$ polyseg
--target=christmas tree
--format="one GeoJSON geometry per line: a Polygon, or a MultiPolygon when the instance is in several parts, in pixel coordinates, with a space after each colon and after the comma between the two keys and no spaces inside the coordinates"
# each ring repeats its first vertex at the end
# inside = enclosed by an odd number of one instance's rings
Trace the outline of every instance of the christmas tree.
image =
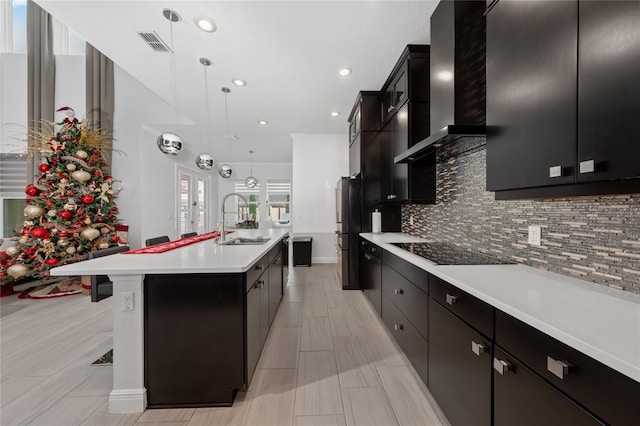
{"type": "Polygon", "coordinates": [[[0,286],[26,278],[39,279],[49,276],[49,268],[86,259],[89,252],[117,245],[120,239],[116,231],[118,210],[114,201],[115,195],[112,189],[113,177],[102,174],[105,162],[101,152],[109,138],[108,130],[93,130],[76,118],[73,109],[66,107],[57,110],[67,115],[62,122],[50,124],[50,132],[29,132],[28,153],[40,152],[44,161],[38,167],[41,174],[35,183],[26,187],[27,196],[24,211],[25,220],[21,231],[17,231],[18,244],[0,253],[0,286]]]}

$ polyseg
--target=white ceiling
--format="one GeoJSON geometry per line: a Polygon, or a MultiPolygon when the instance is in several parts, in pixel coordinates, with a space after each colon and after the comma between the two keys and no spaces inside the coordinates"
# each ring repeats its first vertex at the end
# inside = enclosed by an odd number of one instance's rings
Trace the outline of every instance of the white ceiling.
{"type": "Polygon", "coordinates": [[[211,112],[208,142],[187,140],[187,144],[193,144],[217,157],[228,155],[229,161],[249,161],[249,149],[256,151],[253,160],[257,162],[291,162],[291,133],[346,133],[348,116],[359,90],[379,90],[406,44],[429,44],[429,19],[438,1],[88,1],[35,0],[44,8],[113,60],[118,65],[168,102],[173,101],[173,108],[197,123],[203,123],[205,118],[204,71],[198,59],[205,56],[214,63],[207,71],[211,112]],[[183,19],[173,25],[175,59],[174,92],[172,97],[171,54],[154,52],[138,35],[138,31],[154,31],[170,45],[170,23],[161,15],[164,8],[174,9],[183,19]],[[220,89],[229,86],[229,132],[239,136],[239,142],[225,140],[224,95],[220,89]],[[218,26],[217,32],[206,33],[198,29],[192,21],[196,15],[208,15],[218,26]],[[354,70],[350,77],[339,77],[338,69],[348,66],[354,70]],[[244,79],[249,83],[243,88],[232,85],[232,78],[244,79]],[[268,126],[259,125],[258,120],[268,120],[268,126]],[[342,114],[336,118],[330,116],[333,110],[342,114]]]}

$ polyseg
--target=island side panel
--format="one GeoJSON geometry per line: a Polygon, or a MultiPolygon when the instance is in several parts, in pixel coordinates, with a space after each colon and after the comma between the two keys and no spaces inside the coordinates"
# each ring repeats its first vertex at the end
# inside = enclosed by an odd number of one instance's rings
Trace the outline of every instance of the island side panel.
{"type": "Polygon", "coordinates": [[[244,386],[244,274],[168,274],[164,275],[147,275],[144,282],[145,298],[145,380],[149,407],[186,407],[230,405],[237,390],[244,386]]]}
{"type": "Polygon", "coordinates": [[[144,384],[144,346],[143,307],[144,303],[143,286],[143,275],[138,274],[130,275],[114,275],[109,277],[113,282],[113,345],[114,355],[113,378],[113,388],[109,396],[109,413],[128,413],[143,412],[147,406],[146,391],[144,384]],[[133,292],[133,310],[125,311],[121,310],[121,298],[123,292],[133,292]]]}

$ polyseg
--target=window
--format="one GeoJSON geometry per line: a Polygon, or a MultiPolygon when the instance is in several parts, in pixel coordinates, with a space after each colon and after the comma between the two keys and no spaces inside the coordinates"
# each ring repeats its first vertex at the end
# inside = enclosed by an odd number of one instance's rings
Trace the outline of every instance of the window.
{"type": "Polygon", "coordinates": [[[27,53],[27,0],[13,0],[12,5],[12,26],[13,48],[13,53],[27,53]]]}
{"type": "Polygon", "coordinates": [[[259,203],[260,193],[260,184],[253,188],[248,188],[243,181],[237,181],[235,184],[235,192],[244,196],[249,203],[248,208],[245,204],[239,197],[235,197],[236,201],[236,212],[226,212],[226,216],[225,219],[227,224],[235,225],[240,228],[257,228],[260,215],[260,207],[259,203]]]}
{"type": "Polygon", "coordinates": [[[1,223],[0,237],[11,237],[15,235],[14,232],[20,232],[24,219],[23,210],[25,206],[25,199],[24,190],[27,184],[26,159],[24,155],[4,153],[0,155],[0,225],[1,223]]]}
{"type": "Polygon", "coordinates": [[[178,186],[178,235],[190,232],[196,232],[200,234],[206,233],[208,228],[207,202],[208,186],[208,180],[207,176],[190,170],[179,167],[178,172],[179,181],[178,186]]]}
{"type": "Polygon", "coordinates": [[[290,203],[291,185],[290,181],[267,181],[267,202],[269,210],[269,216],[274,223],[287,224],[290,222],[290,203]]]}

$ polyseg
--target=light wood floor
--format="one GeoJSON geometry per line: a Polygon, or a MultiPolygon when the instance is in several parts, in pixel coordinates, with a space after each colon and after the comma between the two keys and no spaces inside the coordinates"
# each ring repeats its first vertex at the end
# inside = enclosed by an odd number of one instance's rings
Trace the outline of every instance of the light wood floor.
{"type": "Polygon", "coordinates": [[[90,365],[111,348],[111,298],[96,304],[80,295],[47,300],[19,300],[16,296],[0,299],[1,326],[0,330],[1,360],[0,425],[144,425],[180,426],[213,425],[314,425],[439,425],[446,422],[430,395],[361,292],[341,291],[334,264],[294,268],[249,390],[239,393],[232,408],[164,409],[147,410],[144,414],[108,415],[107,400],[112,382],[112,367],[90,365]]]}

